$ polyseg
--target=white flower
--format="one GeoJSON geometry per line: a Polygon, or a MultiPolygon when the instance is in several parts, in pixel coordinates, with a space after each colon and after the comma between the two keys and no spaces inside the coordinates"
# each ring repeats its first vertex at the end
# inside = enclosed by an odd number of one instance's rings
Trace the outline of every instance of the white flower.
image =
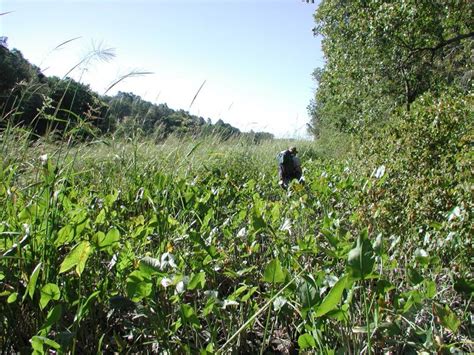
{"type": "Polygon", "coordinates": [[[426,258],[428,257],[428,253],[423,249],[417,249],[414,254],[415,258],[426,258]]]}
{"type": "Polygon", "coordinates": [[[40,155],[39,158],[40,161],[43,166],[47,164],[48,159],[48,155],[46,154],[42,154],[44,155],[40,155]]]}
{"type": "Polygon", "coordinates": [[[450,213],[448,216],[448,221],[453,221],[451,220],[457,219],[461,217],[461,212],[462,212],[460,207],[458,206],[456,206],[450,213]]]}
{"type": "Polygon", "coordinates": [[[285,231],[291,232],[292,223],[290,219],[289,220],[288,218],[284,220],[284,222],[280,228],[280,230],[285,231]]]}
{"type": "Polygon", "coordinates": [[[107,268],[109,271],[114,267],[117,262],[118,256],[117,258],[117,254],[114,254],[112,258],[107,267],[107,268]]]}
{"type": "Polygon", "coordinates": [[[273,307],[275,311],[278,311],[282,309],[283,307],[287,302],[287,301],[284,297],[278,296],[273,302],[273,307]]]}
{"type": "Polygon", "coordinates": [[[183,293],[185,289],[185,283],[182,281],[181,281],[177,283],[176,288],[176,292],[179,293],[183,293]]]}
{"type": "Polygon", "coordinates": [[[385,167],[386,166],[382,165],[378,167],[374,173],[374,177],[378,179],[382,178],[384,176],[385,172],[385,167]]]}
{"type": "Polygon", "coordinates": [[[223,304],[222,305],[222,309],[226,309],[227,306],[237,306],[239,303],[237,301],[233,300],[226,300],[228,299],[224,300],[223,304]]]}
{"type": "Polygon", "coordinates": [[[241,228],[237,234],[238,239],[239,238],[243,238],[247,236],[247,231],[245,227],[244,227],[242,228],[241,228]]]}
{"type": "Polygon", "coordinates": [[[25,223],[23,224],[23,228],[25,232],[26,237],[27,236],[30,235],[30,225],[25,223]]]}
{"type": "Polygon", "coordinates": [[[172,280],[170,278],[164,277],[160,282],[160,283],[165,289],[171,285],[172,285],[172,280]]]}

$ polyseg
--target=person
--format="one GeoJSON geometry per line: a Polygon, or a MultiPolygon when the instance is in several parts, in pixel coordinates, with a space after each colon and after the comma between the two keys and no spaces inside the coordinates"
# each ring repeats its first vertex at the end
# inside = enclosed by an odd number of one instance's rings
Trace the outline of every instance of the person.
{"type": "Polygon", "coordinates": [[[302,175],[302,170],[300,161],[297,155],[298,152],[296,147],[293,146],[283,151],[278,154],[278,160],[279,164],[278,166],[279,180],[279,184],[282,188],[287,189],[291,180],[295,179],[302,183],[304,182],[302,175]]]}

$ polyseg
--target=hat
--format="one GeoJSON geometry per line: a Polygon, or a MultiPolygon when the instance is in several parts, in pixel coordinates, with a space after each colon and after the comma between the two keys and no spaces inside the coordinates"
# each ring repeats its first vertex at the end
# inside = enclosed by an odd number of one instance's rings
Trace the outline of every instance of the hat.
{"type": "Polygon", "coordinates": [[[294,154],[298,153],[297,148],[295,146],[291,146],[288,150],[293,154],[294,154]]]}

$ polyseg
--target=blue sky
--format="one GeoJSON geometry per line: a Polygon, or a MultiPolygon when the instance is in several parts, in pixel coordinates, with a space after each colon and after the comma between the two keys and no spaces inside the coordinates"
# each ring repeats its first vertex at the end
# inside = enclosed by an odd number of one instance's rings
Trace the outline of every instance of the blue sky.
{"type": "Polygon", "coordinates": [[[133,70],[149,71],[153,74],[129,79],[120,83],[108,94],[114,94],[117,90],[130,91],[152,102],[165,102],[173,109],[184,109],[215,121],[220,118],[244,131],[252,129],[271,132],[280,137],[305,137],[305,125],[309,119],[306,108],[314,93],[315,85],[311,77],[312,70],[323,65],[320,39],[313,37],[311,30],[314,26],[313,15],[317,5],[295,0],[141,0],[64,1],[54,0],[1,0],[0,12],[14,11],[8,15],[0,16],[0,36],[8,36],[9,47],[19,49],[28,60],[42,68],[45,74],[63,76],[94,47],[114,48],[115,58],[109,62],[94,62],[73,72],[71,76],[88,84],[100,94],[117,78],[133,70]],[[82,37],[56,50],[52,50],[60,43],[78,36],[82,37]],[[205,79],[205,85],[190,109],[191,100],[205,79]]]}

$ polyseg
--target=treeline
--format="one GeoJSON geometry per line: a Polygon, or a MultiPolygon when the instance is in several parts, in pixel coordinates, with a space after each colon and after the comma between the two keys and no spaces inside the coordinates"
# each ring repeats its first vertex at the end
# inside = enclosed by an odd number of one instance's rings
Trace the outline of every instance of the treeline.
{"type": "Polygon", "coordinates": [[[226,140],[232,137],[244,137],[255,143],[274,138],[272,134],[265,132],[243,132],[220,119],[213,125],[210,119],[190,114],[188,111],[169,108],[165,103],[157,104],[151,103],[132,93],[119,92],[114,96],[104,96],[92,91],[89,86],[69,78],[48,77],[42,74],[38,67],[29,63],[18,49],[9,50],[0,46],[0,128],[4,129],[8,125],[28,127],[37,135],[53,134],[59,138],[70,137],[81,139],[106,134],[112,134],[125,137],[149,137],[158,140],[165,139],[170,135],[198,137],[210,135],[226,140]]]}

